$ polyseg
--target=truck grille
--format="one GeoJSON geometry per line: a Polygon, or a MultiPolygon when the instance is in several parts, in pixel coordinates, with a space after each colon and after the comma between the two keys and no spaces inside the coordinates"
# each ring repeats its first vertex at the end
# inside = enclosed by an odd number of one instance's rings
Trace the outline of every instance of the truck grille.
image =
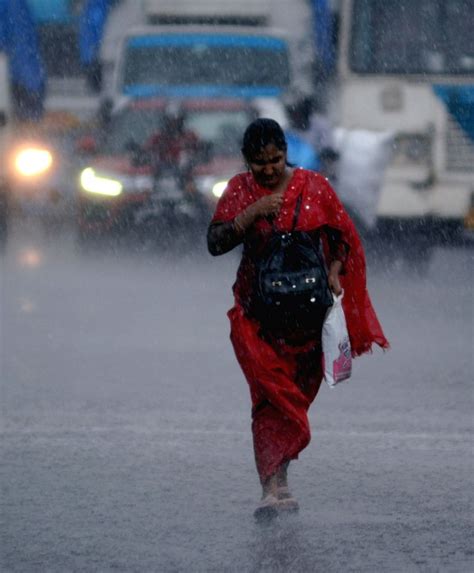
{"type": "Polygon", "coordinates": [[[464,132],[454,118],[448,118],[446,141],[446,167],[448,171],[474,172],[474,144],[464,132]]]}

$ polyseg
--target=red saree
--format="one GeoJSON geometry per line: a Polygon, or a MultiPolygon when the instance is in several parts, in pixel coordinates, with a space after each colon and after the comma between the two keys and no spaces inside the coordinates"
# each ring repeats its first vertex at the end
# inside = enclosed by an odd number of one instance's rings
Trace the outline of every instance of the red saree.
{"type": "MultiPolygon", "coordinates": [[[[300,347],[271,342],[260,337],[258,323],[246,315],[245,309],[253,284],[253,264],[245,248],[234,286],[235,305],[229,312],[231,327],[231,338],[237,358],[249,385],[253,408],[252,428],[257,469],[262,481],[274,474],[280,465],[297,457],[310,441],[310,430],[307,412],[318,391],[322,379],[320,341],[300,347]]],[[[365,257],[361,242],[353,224],[335,193],[325,178],[316,173],[298,168],[294,172],[284,194],[283,206],[274,222],[278,229],[290,231],[297,198],[301,193],[302,201],[296,229],[306,231],[327,227],[336,229],[349,249],[344,265],[344,274],[340,277],[345,293],[343,304],[354,357],[371,350],[373,342],[387,349],[388,344],[371,303],[366,286],[365,257]]],[[[233,177],[217,206],[212,222],[233,220],[242,210],[269,191],[257,185],[249,172],[233,177]]],[[[264,241],[270,230],[269,222],[261,220],[254,225],[253,238],[264,241]]]]}

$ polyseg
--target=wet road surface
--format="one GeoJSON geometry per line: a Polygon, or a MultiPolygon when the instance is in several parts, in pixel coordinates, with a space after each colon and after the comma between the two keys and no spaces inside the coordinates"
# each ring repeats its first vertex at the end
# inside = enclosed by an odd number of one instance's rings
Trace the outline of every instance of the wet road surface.
{"type": "Polygon", "coordinates": [[[379,572],[466,572],[474,570],[472,527],[473,426],[472,355],[473,330],[472,251],[467,249],[438,249],[425,276],[418,276],[394,261],[382,265],[372,256],[369,277],[370,292],[393,349],[356,360],[353,380],[333,390],[323,387],[311,411],[313,440],[290,470],[290,484],[301,505],[300,513],[265,526],[255,524],[252,514],[260,494],[252,453],[248,391],[231,350],[226,312],[231,303],[230,289],[237,264],[237,254],[214,259],[199,250],[188,256],[169,256],[138,247],[82,253],[69,233],[48,236],[34,226],[16,229],[0,262],[2,464],[0,469],[2,504],[0,532],[1,570],[16,572],[110,571],[379,572]]]}

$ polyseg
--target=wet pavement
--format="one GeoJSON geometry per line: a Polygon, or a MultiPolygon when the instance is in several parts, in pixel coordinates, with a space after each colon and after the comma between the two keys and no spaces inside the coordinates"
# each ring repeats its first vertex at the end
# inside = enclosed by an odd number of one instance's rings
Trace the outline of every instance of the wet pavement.
{"type": "Polygon", "coordinates": [[[30,225],[15,229],[0,265],[2,463],[0,469],[2,493],[0,570],[16,572],[111,571],[380,572],[466,572],[474,570],[472,527],[473,426],[472,355],[473,330],[472,249],[438,248],[425,274],[414,273],[397,262],[370,256],[369,285],[373,300],[393,349],[387,353],[377,351],[356,361],[353,380],[332,390],[324,386],[311,411],[313,440],[290,470],[290,484],[301,505],[300,513],[264,526],[255,523],[252,514],[260,494],[253,459],[248,391],[229,344],[226,311],[231,303],[230,289],[238,260],[237,253],[214,259],[200,251],[169,255],[137,246],[82,252],[69,232],[50,233],[30,225]]]}

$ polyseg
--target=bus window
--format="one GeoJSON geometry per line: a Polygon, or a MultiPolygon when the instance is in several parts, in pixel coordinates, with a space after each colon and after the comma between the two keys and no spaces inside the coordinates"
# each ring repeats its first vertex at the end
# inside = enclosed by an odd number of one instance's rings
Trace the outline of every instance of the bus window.
{"type": "Polygon", "coordinates": [[[432,74],[445,73],[466,74],[474,72],[474,34],[472,34],[472,0],[466,0],[403,0],[355,0],[353,5],[352,20],[352,34],[350,62],[353,71],[361,73],[386,74],[432,74]]]}

